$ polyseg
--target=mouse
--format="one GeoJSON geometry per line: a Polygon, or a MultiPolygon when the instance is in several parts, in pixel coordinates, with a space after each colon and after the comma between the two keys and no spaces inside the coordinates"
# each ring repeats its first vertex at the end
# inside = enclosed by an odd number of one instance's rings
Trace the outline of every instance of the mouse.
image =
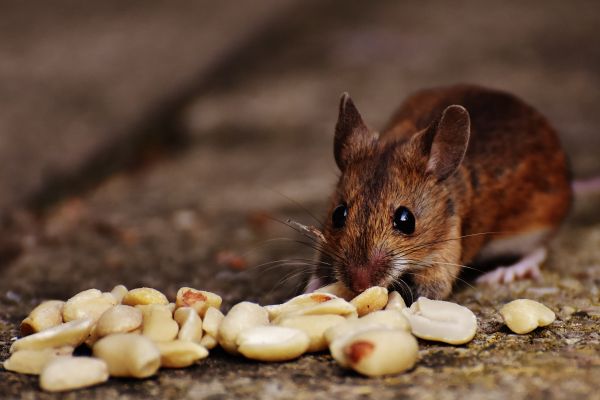
{"type": "Polygon", "coordinates": [[[321,230],[318,259],[305,287],[306,293],[337,281],[356,294],[372,286],[380,286],[399,291],[408,302],[422,296],[432,299],[447,299],[465,269],[484,271],[476,281],[486,283],[506,283],[517,279],[538,277],[540,264],[546,259],[548,242],[557,231],[568,212],[573,198],[570,172],[567,158],[556,131],[541,113],[514,94],[469,83],[421,90],[407,97],[380,133],[366,124],[351,97],[345,92],[341,97],[334,137],[334,158],[340,173],[321,230]]]}

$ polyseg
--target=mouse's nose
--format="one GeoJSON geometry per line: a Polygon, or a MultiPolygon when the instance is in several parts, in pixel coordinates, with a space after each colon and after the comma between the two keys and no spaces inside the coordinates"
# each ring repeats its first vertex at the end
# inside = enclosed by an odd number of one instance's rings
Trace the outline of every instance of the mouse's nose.
{"type": "Polygon", "coordinates": [[[371,281],[371,276],[368,268],[362,267],[358,268],[354,268],[350,274],[350,289],[357,293],[362,292],[372,286],[371,281]]]}
{"type": "Polygon", "coordinates": [[[383,252],[380,251],[373,253],[367,263],[352,266],[348,269],[349,277],[349,288],[355,292],[359,293],[373,286],[380,284],[388,265],[387,260],[383,252]]]}

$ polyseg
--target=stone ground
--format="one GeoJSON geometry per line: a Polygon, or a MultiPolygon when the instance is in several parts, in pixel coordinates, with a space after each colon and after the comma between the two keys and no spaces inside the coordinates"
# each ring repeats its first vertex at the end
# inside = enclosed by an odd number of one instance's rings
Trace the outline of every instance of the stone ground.
{"type": "MultiPolygon", "coordinates": [[[[224,297],[226,307],[245,299],[265,304],[283,300],[294,291],[305,268],[298,259],[312,258],[312,249],[294,241],[300,239],[280,221],[290,217],[311,224],[311,213],[320,217],[336,173],[331,146],[339,93],[349,90],[369,123],[378,128],[407,93],[420,87],[469,81],[515,92],[543,111],[559,129],[577,179],[600,174],[600,113],[600,49],[597,45],[600,8],[595,2],[401,2],[260,2],[250,7],[194,2],[177,4],[104,2],[95,6],[62,1],[53,5],[6,4],[0,26],[1,112],[0,156],[4,161],[0,177],[0,360],[5,358],[20,321],[42,299],[65,298],[90,286],[107,290],[116,284],[157,287],[172,296],[182,284],[215,291],[224,297]]],[[[390,398],[475,399],[600,398],[600,212],[600,194],[580,192],[571,216],[553,243],[542,280],[497,287],[459,286],[452,300],[470,307],[479,317],[480,329],[472,343],[457,347],[421,342],[420,363],[406,374],[371,380],[340,369],[326,354],[310,355],[286,364],[261,364],[234,359],[217,350],[203,363],[185,370],[165,371],[145,381],[113,380],[99,387],[61,395],[66,398],[390,398]],[[556,311],[559,319],[550,327],[522,336],[510,334],[495,311],[504,303],[518,297],[538,299],[556,311]]],[[[7,398],[53,398],[37,389],[37,379],[0,370],[0,394],[7,398]]]]}

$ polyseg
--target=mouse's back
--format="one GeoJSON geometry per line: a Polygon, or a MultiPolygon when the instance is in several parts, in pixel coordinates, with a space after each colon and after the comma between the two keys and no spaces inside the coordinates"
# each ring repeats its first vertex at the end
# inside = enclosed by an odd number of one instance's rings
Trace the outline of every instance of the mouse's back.
{"type": "MultiPolygon", "coordinates": [[[[543,115],[515,96],[508,93],[472,85],[457,85],[453,86],[422,90],[407,98],[395,114],[382,134],[382,138],[408,137],[434,123],[448,106],[455,104],[463,106],[469,113],[471,123],[469,144],[462,165],[462,172],[467,175],[471,194],[470,206],[463,217],[462,234],[469,235],[484,232],[506,232],[506,236],[511,236],[513,232],[529,232],[534,236],[550,234],[563,219],[571,203],[571,187],[567,159],[556,133],[543,115]]],[[[482,234],[464,240],[462,263],[472,262],[488,239],[482,234]]],[[[502,238],[503,234],[497,234],[496,239],[502,238]]],[[[516,248],[515,255],[521,252],[516,248]]]]}

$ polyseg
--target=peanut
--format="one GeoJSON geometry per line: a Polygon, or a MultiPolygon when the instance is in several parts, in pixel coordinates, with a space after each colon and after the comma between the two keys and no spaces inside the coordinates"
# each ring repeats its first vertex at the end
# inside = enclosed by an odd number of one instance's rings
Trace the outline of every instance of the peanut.
{"type": "Polygon", "coordinates": [[[217,338],[220,345],[229,353],[234,355],[239,354],[236,341],[239,334],[242,332],[258,326],[270,324],[267,310],[257,304],[249,302],[235,304],[223,319],[220,326],[217,338]]]}
{"type": "Polygon", "coordinates": [[[124,305],[116,305],[105,311],[99,319],[92,335],[98,338],[111,334],[118,333],[125,333],[133,331],[142,325],[142,313],[140,310],[130,306],[124,305]]]}
{"type": "Polygon", "coordinates": [[[203,323],[195,310],[190,307],[183,307],[176,309],[173,317],[179,326],[179,331],[177,338],[182,341],[187,341],[199,343],[201,341],[203,332],[203,323]]]}
{"type": "Polygon", "coordinates": [[[388,289],[381,287],[375,286],[367,289],[350,301],[351,304],[355,306],[359,317],[363,316],[371,312],[383,309],[386,305],[388,301],[388,289]]]}
{"type": "Polygon", "coordinates": [[[93,355],[105,361],[111,376],[144,378],[155,374],[160,366],[160,361],[161,357],[160,352],[156,345],[148,338],[144,336],[132,333],[120,333],[107,336],[99,340],[93,347],[93,355]]]}
{"type": "Polygon", "coordinates": [[[192,307],[203,318],[209,307],[220,308],[222,301],[221,297],[213,293],[205,291],[202,291],[187,287],[183,287],[178,290],[176,298],[176,307],[192,307]]]}
{"type": "Polygon", "coordinates": [[[410,332],[411,329],[408,321],[400,312],[391,310],[379,310],[357,319],[347,320],[343,323],[326,330],[324,334],[325,339],[329,343],[340,337],[363,330],[377,328],[384,328],[402,330],[410,332]]]}
{"type": "Polygon", "coordinates": [[[217,339],[211,335],[207,334],[202,337],[200,344],[206,348],[206,349],[210,350],[216,347],[218,343],[217,339]]]}
{"type": "Polygon", "coordinates": [[[224,317],[223,313],[219,310],[213,307],[209,307],[207,310],[203,320],[203,330],[208,334],[216,338],[218,334],[219,327],[224,317]]]}
{"type": "Polygon", "coordinates": [[[374,377],[377,376],[400,373],[413,367],[416,361],[418,354],[418,345],[416,340],[409,332],[398,330],[376,329],[358,333],[347,340],[343,348],[343,356],[347,365],[361,374],[374,377]]]}
{"type": "Polygon", "coordinates": [[[337,296],[326,293],[309,293],[301,295],[295,297],[282,304],[265,306],[265,309],[268,311],[270,320],[273,320],[283,314],[291,313],[307,307],[313,306],[337,298],[337,296]]]}
{"type": "Polygon", "coordinates": [[[169,342],[162,342],[156,343],[161,355],[161,366],[171,368],[182,368],[187,367],[199,360],[206,358],[208,355],[208,350],[199,344],[193,342],[180,340],[176,340],[169,342]]]}
{"type": "Polygon", "coordinates": [[[50,348],[38,350],[20,350],[12,354],[10,358],[3,362],[3,366],[6,370],[26,374],[31,374],[36,375],[40,374],[44,366],[54,358],[63,355],[71,355],[73,351],[73,347],[65,346],[67,347],[55,348],[50,348]]]}
{"type": "Polygon", "coordinates": [[[451,344],[463,344],[468,342],[473,339],[477,329],[477,320],[473,312],[467,308],[451,302],[434,300],[421,297],[410,307],[402,310],[403,315],[409,320],[412,332],[417,337],[428,340],[445,342],[451,344]]]}
{"type": "Polygon", "coordinates": [[[143,315],[142,334],[155,341],[170,341],[176,338],[179,330],[179,326],[173,318],[171,311],[168,305],[152,304],[135,306],[140,309],[143,315]]]}
{"type": "Polygon", "coordinates": [[[523,334],[528,333],[534,330],[538,327],[546,326],[552,323],[555,319],[555,313],[550,309],[541,303],[527,299],[517,299],[506,304],[500,309],[500,313],[509,329],[518,334],[523,334]]]}
{"type": "Polygon", "coordinates": [[[164,294],[155,289],[146,287],[131,289],[122,299],[122,304],[133,306],[142,305],[149,305],[153,304],[166,305],[170,303],[164,294]]]}
{"type": "Polygon", "coordinates": [[[65,323],[22,338],[14,342],[10,349],[11,353],[21,350],[36,350],[48,348],[55,348],[67,346],[76,347],[83,343],[89,335],[92,328],[92,320],[88,318],[76,320],[65,323]]]}
{"type": "Polygon", "coordinates": [[[238,351],[246,357],[254,360],[275,362],[291,360],[298,357],[304,353],[308,348],[310,341],[309,337],[303,332],[297,329],[269,325],[267,326],[258,326],[244,331],[239,334],[236,341],[238,347],[238,351]]]}
{"type": "Polygon", "coordinates": [[[62,309],[65,303],[64,301],[52,300],[43,302],[32,310],[28,317],[23,320],[20,327],[22,335],[27,335],[41,331],[63,323],[62,314],[62,309]]]}
{"type": "Polygon", "coordinates": [[[84,318],[89,318],[95,323],[105,311],[117,303],[114,297],[109,293],[103,293],[96,289],[90,289],[79,293],[68,300],[64,305],[62,311],[63,320],[66,322],[84,318]]]}
{"type": "Polygon", "coordinates": [[[322,315],[329,314],[340,315],[347,318],[353,318],[357,316],[356,308],[350,303],[340,298],[334,298],[334,299],[310,306],[298,309],[292,312],[280,314],[272,323],[278,324],[283,319],[290,316],[307,315],[322,315]]]}
{"type": "Polygon", "coordinates": [[[388,302],[386,306],[385,305],[385,310],[397,310],[399,311],[407,307],[404,300],[400,294],[396,291],[392,291],[388,296],[388,302]]]}
{"type": "Polygon", "coordinates": [[[302,331],[307,334],[310,340],[309,346],[306,352],[317,352],[327,349],[328,344],[324,337],[324,333],[327,329],[345,322],[345,318],[339,315],[332,315],[326,314],[324,315],[302,315],[285,317],[285,315],[279,323],[278,325],[283,327],[294,328],[302,331]]]}
{"type": "Polygon", "coordinates": [[[123,299],[128,292],[128,289],[123,285],[117,285],[110,292],[113,296],[114,297],[117,304],[121,304],[123,299]]]}
{"type": "Polygon", "coordinates": [[[40,376],[40,385],[43,390],[54,392],[71,390],[90,386],[105,382],[109,377],[106,363],[101,360],[89,357],[76,357],[62,356],[54,359],[44,368],[40,376]]]}
{"type": "Polygon", "coordinates": [[[314,293],[326,293],[331,294],[344,299],[348,301],[352,299],[354,296],[353,292],[346,287],[342,282],[337,281],[331,284],[320,288],[314,291],[314,293]]]}

